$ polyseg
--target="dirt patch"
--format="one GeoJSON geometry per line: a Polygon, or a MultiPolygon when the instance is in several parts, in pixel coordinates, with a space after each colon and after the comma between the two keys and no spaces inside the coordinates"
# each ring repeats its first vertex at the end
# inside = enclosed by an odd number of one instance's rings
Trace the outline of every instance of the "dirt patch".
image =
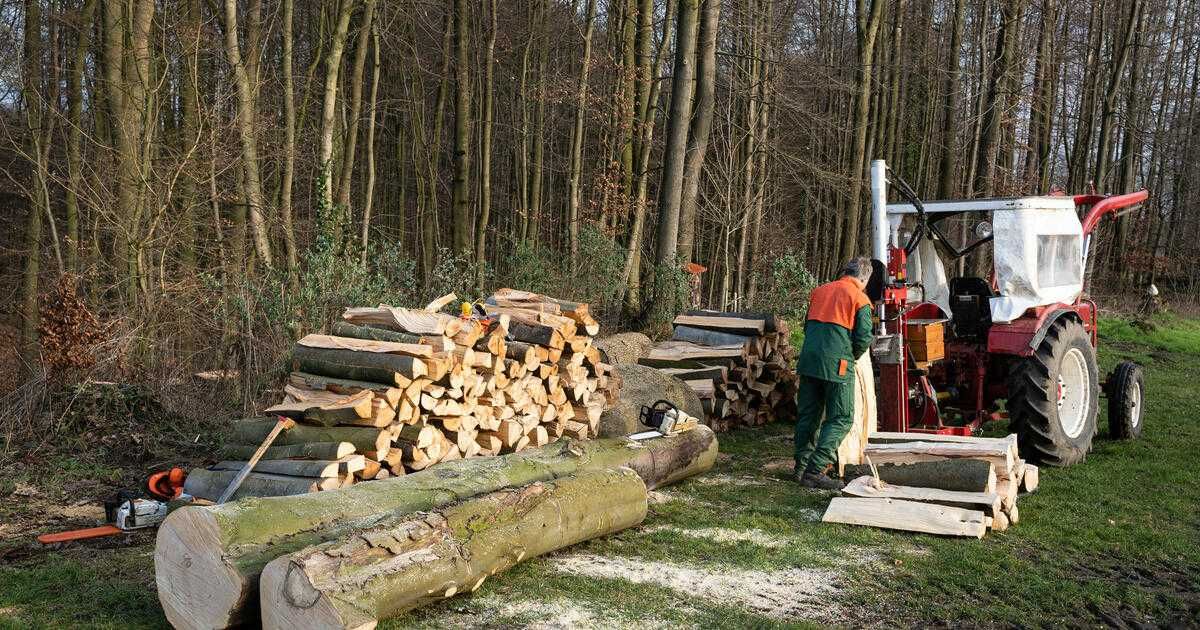
{"type": "Polygon", "coordinates": [[[842,612],[836,602],[839,589],[835,584],[838,574],[833,571],[820,569],[790,569],[778,571],[758,571],[724,568],[716,569],[625,558],[612,558],[584,554],[566,556],[556,559],[555,570],[589,577],[624,580],[638,584],[649,584],[669,588],[686,597],[705,599],[716,605],[736,605],[757,614],[783,620],[811,620],[831,622],[841,617],[842,612]]]}
{"type": "Polygon", "coordinates": [[[689,496],[666,490],[652,490],[648,492],[648,500],[651,505],[659,505],[673,502],[677,502],[689,505],[706,506],[711,506],[711,504],[705,501],[689,496]]]}
{"type": "Polygon", "coordinates": [[[739,530],[724,528],[681,528],[669,525],[658,525],[641,530],[646,533],[667,532],[698,539],[722,543],[748,543],[767,548],[780,548],[788,545],[788,540],[767,533],[757,529],[739,530]]]}

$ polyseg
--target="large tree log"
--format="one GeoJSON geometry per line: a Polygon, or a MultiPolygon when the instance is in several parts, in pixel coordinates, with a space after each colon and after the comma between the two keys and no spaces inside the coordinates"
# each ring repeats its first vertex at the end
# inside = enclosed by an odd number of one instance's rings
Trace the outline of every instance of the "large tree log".
{"type": "Polygon", "coordinates": [[[648,354],[653,344],[649,337],[641,333],[635,332],[626,332],[598,339],[594,342],[595,347],[602,353],[602,360],[606,363],[612,364],[635,363],[641,358],[648,354]]]}
{"type": "MultiPolygon", "coordinates": [[[[303,425],[298,425],[282,433],[276,440],[274,445],[284,445],[301,444],[312,442],[350,442],[362,453],[369,450],[386,452],[392,437],[391,430],[366,427],[322,427],[303,425]]],[[[233,440],[238,443],[247,444],[261,443],[274,425],[276,420],[258,418],[233,423],[233,440]]]]}
{"type": "Polygon", "coordinates": [[[419,343],[402,343],[317,334],[309,334],[299,340],[296,345],[305,347],[363,352],[406,355],[421,358],[429,358],[433,356],[435,348],[419,343]]]}
{"type": "Polygon", "coordinates": [[[642,521],[648,511],[645,483],[630,469],[620,468],[585,472],[563,478],[479,496],[433,512],[407,515],[383,525],[275,559],[264,568],[260,582],[262,619],[264,629],[361,628],[455,594],[475,590],[489,577],[522,561],[592,538],[625,529],[642,521]]]}
{"type": "MultiPolygon", "coordinates": [[[[305,494],[324,489],[335,489],[341,486],[339,478],[298,477],[252,472],[243,481],[230,500],[234,500],[249,497],[270,497],[305,494]]],[[[238,470],[213,470],[198,468],[189,471],[185,481],[184,492],[195,497],[215,501],[238,474],[238,470]]]]}
{"type": "Polygon", "coordinates": [[[690,415],[704,419],[704,410],[698,394],[683,381],[653,368],[635,364],[618,364],[615,369],[622,379],[622,388],[619,397],[613,405],[602,413],[599,424],[599,433],[603,438],[630,434],[644,428],[638,423],[640,407],[650,405],[661,399],[666,400],[690,415]]]}
{"type": "MultiPolygon", "coordinates": [[[[996,493],[997,487],[997,478],[994,466],[988,461],[969,459],[946,459],[946,460],[922,462],[909,464],[880,464],[876,466],[880,479],[888,483],[905,486],[933,488],[956,491],[996,493]]],[[[850,479],[872,475],[871,468],[867,465],[845,465],[844,476],[850,479]]]]}
{"type": "Polygon", "coordinates": [[[442,313],[434,313],[418,310],[398,308],[384,305],[375,308],[367,307],[347,308],[343,314],[343,319],[348,322],[360,325],[381,325],[393,330],[423,335],[439,335],[451,337],[458,333],[463,325],[458,318],[442,313]]]}
{"type": "Polygon", "coordinates": [[[1016,462],[1009,444],[1005,441],[998,444],[945,442],[929,442],[914,441],[910,442],[885,444],[869,442],[863,454],[877,464],[887,463],[902,464],[958,458],[966,458],[981,459],[992,462],[996,469],[997,475],[1001,477],[1014,477],[1014,467],[1016,462]]]}
{"type": "Polygon", "coordinates": [[[660,343],[651,349],[648,355],[638,360],[639,364],[655,367],[682,368],[697,368],[709,365],[728,365],[742,359],[745,350],[743,346],[734,345],[712,347],[677,341],[670,341],[660,343]]]}
{"type": "MultiPolygon", "coordinates": [[[[266,450],[261,461],[276,460],[284,460],[296,458],[323,460],[336,460],[355,453],[356,448],[353,444],[346,442],[317,442],[309,443],[281,445],[277,443],[266,450]]],[[[221,447],[219,451],[221,458],[235,460],[247,460],[257,451],[258,446],[246,445],[228,444],[221,447]]]]}
{"type": "Polygon", "coordinates": [[[982,538],[987,528],[987,518],[981,511],[887,498],[860,498],[834,497],[823,517],[822,522],[860,525],[944,535],[982,538]]]}
{"type": "Polygon", "coordinates": [[[293,348],[293,358],[298,370],[323,375],[354,380],[378,382],[390,385],[407,386],[413,378],[426,375],[428,370],[425,362],[412,356],[338,349],[314,348],[298,345],[293,348]]]}
{"type": "Polygon", "coordinates": [[[625,465],[635,470],[650,489],[661,486],[710,470],[718,453],[716,437],[706,426],[682,434],[637,442],[623,438],[582,441],[563,439],[545,447],[499,457],[474,458],[443,463],[423,473],[352,486],[336,492],[238,501],[217,506],[187,506],[172,513],[159,528],[155,553],[156,585],[167,619],[178,628],[223,628],[246,620],[245,609],[255,594],[259,575],[266,563],[280,556],[372,526],[385,516],[438,509],[464,498],[553,479],[576,473],[625,465]]]}
{"type": "Polygon", "coordinates": [[[289,385],[311,389],[324,390],[337,394],[349,395],[364,391],[371,391],[375,396],[383,398],[391,407],[395,408],[403,394],[403,389],[395,386],[367,381],[360,381],[320,375],[303,372],[292,372],[289,376],[289,385]]]}

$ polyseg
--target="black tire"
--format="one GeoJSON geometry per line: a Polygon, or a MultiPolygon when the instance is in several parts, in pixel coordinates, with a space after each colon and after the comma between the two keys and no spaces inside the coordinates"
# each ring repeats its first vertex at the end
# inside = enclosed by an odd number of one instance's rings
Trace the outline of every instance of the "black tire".
{"type": "Polygon", "coordinates": [[[1145,391],[1142,370],[1140,366],[1130,361],[1123,361],[1117,365],[1109,380],[1108,399],[1108,412],[1109,434],[1112,439],[1128,440],[1140,437],[1143,426],[1144,395],[1145,391]]]}
{"type": "Polygon", "coordinates": [[[1095,355],[1089,336],[1081,323],[1073,319],[1061,319],[1053,325],[1033,355],[1017,360],[1009,381],[1007,406],[1014,430],[1017,434],[1022,457],[1030,461],[1051,466],[1068,466],[1082,461],[1090,449],[1096,432],[1100,385],[1095,355]],[[1078,383],[1086,374],[1086,384],[1078,383]],[[1077,386],[1073,390],[1069,381],[1074,381],[1077,386]]]}

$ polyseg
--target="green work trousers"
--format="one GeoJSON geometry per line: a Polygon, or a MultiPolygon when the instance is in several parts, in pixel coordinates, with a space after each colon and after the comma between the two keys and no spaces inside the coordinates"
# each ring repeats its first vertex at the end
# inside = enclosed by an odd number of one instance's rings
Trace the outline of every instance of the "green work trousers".
{"type": "Polygon", "coordinates": [[[798,417],[795,429],[795,471],[800,472],[820,472],[835,462],[837,449],[853,424],[855,379],[852,374],[846,382],[827,381],[801,374],[797,397],[798,417]]]}

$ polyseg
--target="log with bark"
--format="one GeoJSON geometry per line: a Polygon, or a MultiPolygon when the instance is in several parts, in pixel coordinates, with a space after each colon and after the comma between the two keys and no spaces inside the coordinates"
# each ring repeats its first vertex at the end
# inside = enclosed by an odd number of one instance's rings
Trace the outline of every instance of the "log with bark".
{"type": "Polygon", "coordinates": [[[171,514],[159,528],[155,553],[155,572],[159,598],[169,622],[179,628],[223,628],[248,620],[246,607],[253,602],[261,569],[271,560],[315,544],[337,539],[378,522],[381,517],[440,509],[459,499],[550,480],[583,471],[628,466],[652,489],[709,470],[715,461],[717,448],[716,436],[704,426],[681,434],[639,442],[623,438],[581,441],[561,440],[544,447],[502,457],[472,458],[443,463],[423,473],[355,485],[333,493],[318,493],[296,496],[253,498],[217,506],[180,508],[171,514]]]}
{"type": "MultiPolygon", "coordinates": [[[[895,485],[930,488],[953,491],[996,493],[997,481],[995,469],[991,462],[972,459],[945,459],[937,461],[920,462],[908,464],[876,464],[875,470],[882,481],[895,485]]],[[[849,479],[873,475],[870,465],[846,465],[843,475],[849,479]]]]}
{"type": "MultiPolygon", "coordinates": [[[[309,442],[303,443],[281,445],[277,443],[267,449],[263,455],[261,460],[282,460],[298,458],[320,460],[337,460],[355,453],[356,447],[348,442],[309,442]]],[[[258,447],[253,445],[226,444],[219,449],[220,456],[227,459],[236,459],[245,460],[254,454],[258,447]]]]}
{"type": "Polygon", "coordinates": [[[589,539],[625,529],[643,521],[647,511],[646,484],[629,468],[589,471],[478,496],[435,510],[393,517],[362,531],[275,559],[264,568],[260,582],[262,625],[266,629],[371,627],[379,620],[393,617],[420,606],[464,592],[474,591],[487,579],[517,563],[589,539]]]}

